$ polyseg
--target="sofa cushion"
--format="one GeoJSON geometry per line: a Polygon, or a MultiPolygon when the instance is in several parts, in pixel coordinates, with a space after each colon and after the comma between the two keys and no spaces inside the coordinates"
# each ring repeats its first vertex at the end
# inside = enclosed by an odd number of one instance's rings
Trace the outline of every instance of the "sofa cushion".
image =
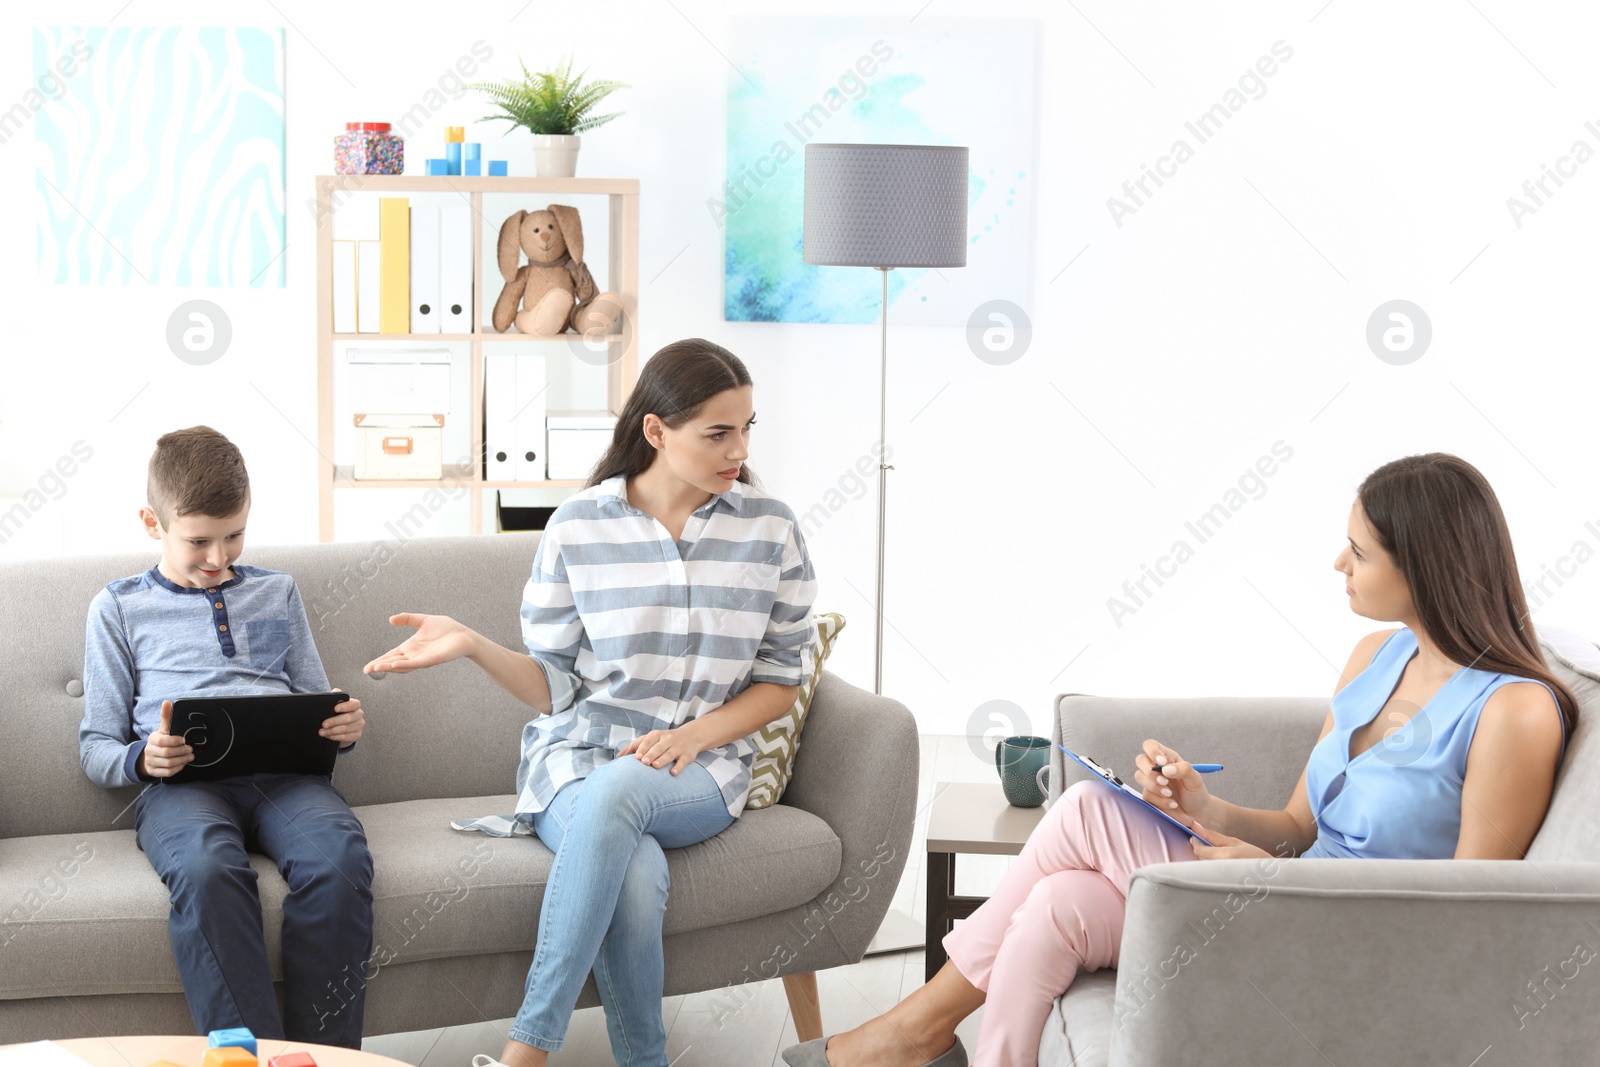
{"type": "Polygon", "coordinates": [[[1571,689],[1579,704],[1578,726],[1568,743],[1546,818],[1527,853],[1527,860],[1592,860],[1600,851],[1600,822],[1594,815],[1600,804],[1600,776],[1589,770],[1600,757],[1600,649],[1588,637],[1566,630],[1539,625],[1538,633],[1548,666],[1571,689]]]}
{"type": "Polygon", "coordinates": [[[1057,999],[1046,1019],[1040,1042],[1038,1062],[1042,1067],[1104,1067],[1109,1061],[1113,1025],[1117,970],[1108,968],[1077,975],[1067,993],[1057,999]]]}
{"type": "Polygon", "coordinates": [[[816,687],[836,638],[845,626],[844,617],[836,613],[815,615],[816,634],[806,648],[802,672],[803,676],[795,701],[788,711],[752,735],[757,750],[751,773],[752,783],[745,806],[746,810],[765,808],[778,802],[790,781],[802,731],[816,687]]]}
{"type": "Polygon", "coordinates": [[[0,900],[7,909],[0,919],[0,998],[128,992],[167,992],[178,988],[176,968],[167,929],[168,895],[158,876],[136,844],[133,830],[0,839],[0,900]]]}
{"type": "MultiPolygon", "coordinates": [[[[0,917],[0,949],[7,964],[0,972],[0,997],[11,998],[134,992],[176,992],[180,988],[167,929],[168,894],[129,831],[0,839],[0,901],[14,902],[0,917]]],[[[448,821],[510,810],[514,796],[406,801],[357,808],[374,858],[375,931],[367,981],[389,963],[533,949],[543,892],[553,855],[537,838],[500,839],[453,831],[448,821]]],[[[671,887],[663,933],[673,935],[778,912],[808,902],[834,881],[840,869],[841,843],[824,821],[798,808],[782,805],[742,815],[726,831],[703,843],[667,852],[671,887]]],[[[281,979],[280,943],[285,885],[268,859],[254,854],[271,970],[281,979]]]]}

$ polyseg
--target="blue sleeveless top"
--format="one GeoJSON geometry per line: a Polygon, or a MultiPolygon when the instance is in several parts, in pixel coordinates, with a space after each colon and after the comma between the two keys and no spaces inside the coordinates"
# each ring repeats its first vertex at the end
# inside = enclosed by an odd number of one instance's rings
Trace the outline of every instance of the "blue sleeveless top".
{"type": "Polygon", "coordinates": [[[1494,691],[1506,684],[1534,679],[1461,667],[1405,726],[1350,760],[1351,733],[1371,722],[1391,696],[1419,644],[1413,631],[1402,627],[1383,644],[1368,667],[1337,694],[1332,701],[1333,729],[1313,748],[1306,770],[1307,796],[1319,830],[1317,839],[1304,858],[1452,858],[1460,833],[1462,794],[1469,750],[1483,706],[1494,691]]]}

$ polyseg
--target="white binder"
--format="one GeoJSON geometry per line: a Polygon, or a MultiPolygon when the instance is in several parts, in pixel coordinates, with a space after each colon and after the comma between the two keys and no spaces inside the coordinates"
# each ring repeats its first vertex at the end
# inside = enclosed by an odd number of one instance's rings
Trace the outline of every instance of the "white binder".
{"type": "Polygon", "coordinates": [[[509,481],[515,478],[514,443],[512,437],[516,395],[516,365],[512,353],[484,353],[484,425],[485,459],[484,478],[491,481],[509,481]]]}
{"type": "Polygon", "coordinates": [[[410,331],[415,334],[435,334],[441,331],[441,317],[439,305],[440,283],[440,209],[436,206],[413,205],[410,209],[410,331]]]}
{"type": "Polygon", "coordinates": [[[441,332],[466,334],[472,332],[474,320],[472,242],[472,212],[466,202],[452,202],[440,208],[439,298],[441,310],[441,332]]]}
{"type": "Polygon", "coordinates": [[[335,334],[348,334],[356,332],[357,305],[356,241],[332,241],[332,327],[335,334]]]}
{"type": "Polygon", "coordinates": [[[547,397],[546,356],[534,354],[516,354],[516,405],[514,413],[515,478],[520,481],[542,481],[546,479],[545,437],[547,397]]]}
{"type": "Polygon", "coordinates": [[[380,245],[377,240],[363,240],[357,242],[357,271],[356,275],[357,295],[357,333],[380,333],[379,304],[380,245]]]}

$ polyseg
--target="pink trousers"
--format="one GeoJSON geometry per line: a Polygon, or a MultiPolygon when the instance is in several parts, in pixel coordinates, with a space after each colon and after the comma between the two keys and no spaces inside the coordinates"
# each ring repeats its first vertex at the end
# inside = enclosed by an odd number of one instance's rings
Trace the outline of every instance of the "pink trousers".
{"type": "Polygon", "coordinates": [[[973,1067],[1032,1067],[1036,1062],[1043,1028],[1055,999],[1066,991],[1080,969],[1092,971],[1117,964],[1130,876],[1135,869],[1148,864],[1195,859],[1187,835],[1149,812],[1116,797],[1111,790],[1094,782],[1079,782],[1057,799],[1026,843],[1020,857],[989,900],[943,939],[950,960],[967,980],[987,994],[973,1067]]]}

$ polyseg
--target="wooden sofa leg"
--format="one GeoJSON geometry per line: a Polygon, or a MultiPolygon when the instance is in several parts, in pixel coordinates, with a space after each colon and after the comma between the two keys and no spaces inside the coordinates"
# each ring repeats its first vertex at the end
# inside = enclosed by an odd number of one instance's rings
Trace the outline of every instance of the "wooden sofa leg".
{"type": "Polygon", "coordinates": [[[782,977],[798,1041],[804,1042],[824,1037],[820,1013],[820,1008],[815,971],[782,977]]]}

